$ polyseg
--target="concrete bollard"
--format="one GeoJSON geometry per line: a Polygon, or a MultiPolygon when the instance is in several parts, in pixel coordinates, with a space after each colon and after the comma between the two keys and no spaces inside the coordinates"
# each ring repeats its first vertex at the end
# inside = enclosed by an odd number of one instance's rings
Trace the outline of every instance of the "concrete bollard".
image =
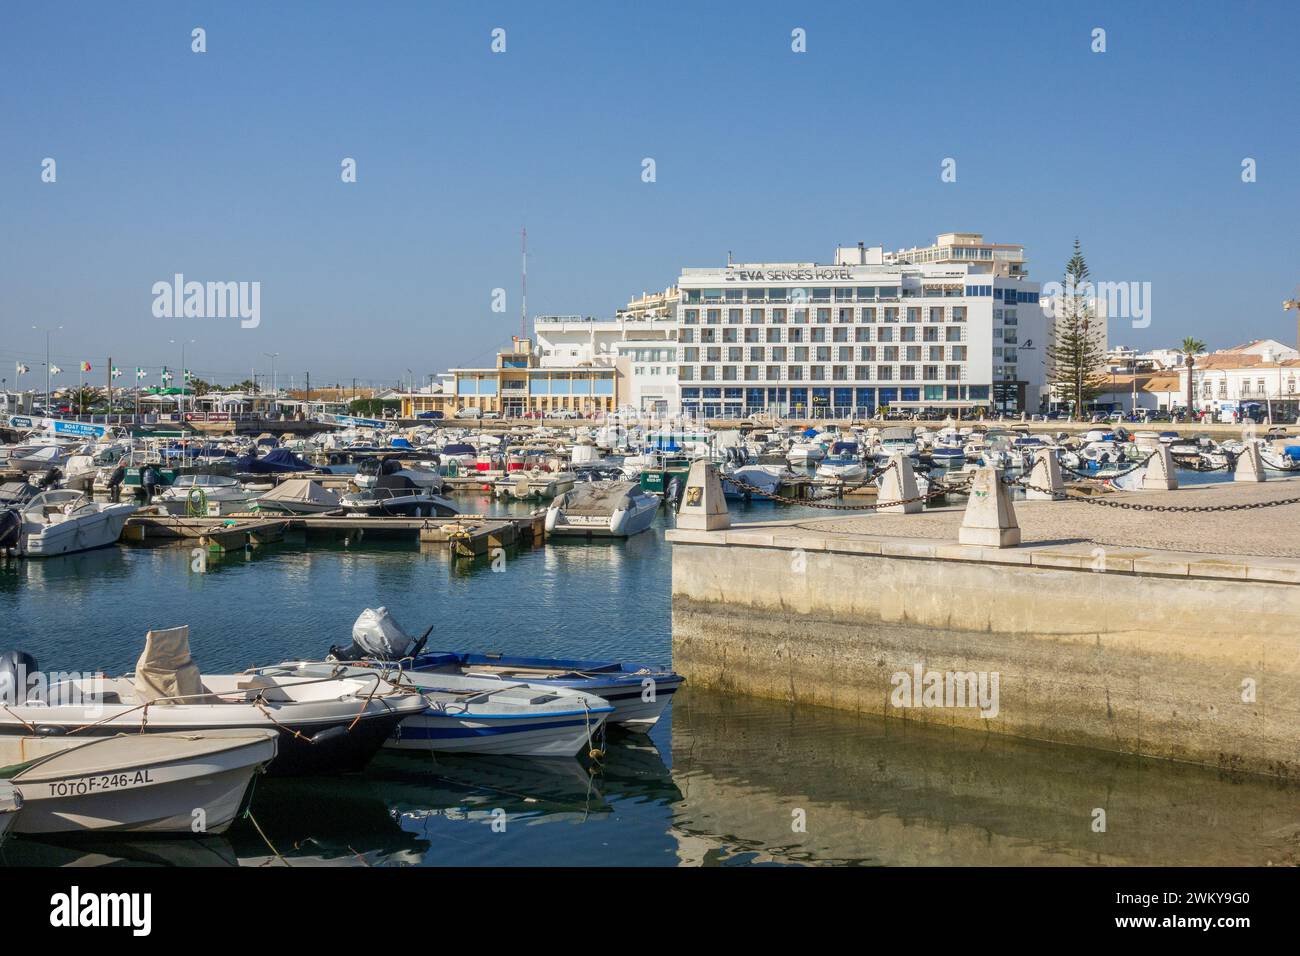
{"type": "Polygon", "coordinates": [[[1142,476],[1141,490],[1177,490],[1178,484],[1168,444],[1161,443],[1148,462],[1142,476]]]}
{"type": "Polygon", "coordinates": [[[1260,482],[1266,480],[1263,463],[1258,444],[1250,441],[1237,458],[1233,476],[1234,482],[1260,482]]]}
{"type": "Polygon", "coordinates": [[[698,460],[692,464],[688,477],[681,504],[676,517],[676,527],[681,529],[710,531],[730,528],[730,516],[716,466],[704,460],[698,460]]]}
{"type": "Polygon", "coordinates": [[[959,534],[959,542],[964,545],[974,545],[996,548],[1010,547],[1020,544],[1021,535],[1008,488],[1002,483],[1000,471],[992,466],[985,466],[978,469],[973,479],[970,494],[959,534]]]}
{"type": "Polygon", "coordinates": [[[1034,457],[1034,463],[1026,483],[1036,487],[1026,489],[1026,500],[1056,500],[1056,496],[1065,492],[1059,460],[1054,449],[1044,448],[1037,451],[1034,457]],[[1034,488],[1045,488],[1051,491],[1039,491],[1034,488]]]}
{"type": "Polygon", "coordinates": [[[919,500],[912,501],[908,500],[920,496],[914,472],[909,458],[901,452],[896,452],[890,456],[890,467],[883,479],[877,498],[877,502],[906,502],[879,507],[877,511],[883,513],[899,513],[908,514],[922,512],[925,503],[919,500]]]}

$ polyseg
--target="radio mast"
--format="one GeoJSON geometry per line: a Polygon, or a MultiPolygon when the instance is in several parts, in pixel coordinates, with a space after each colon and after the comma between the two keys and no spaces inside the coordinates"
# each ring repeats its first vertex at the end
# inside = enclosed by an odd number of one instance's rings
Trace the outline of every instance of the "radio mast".
{"type": "Polygon", "coordinates": [[[527,338],[526,300],[527,296],[527,262],[526,239],[526,226],[521,230],[521,246],[522,260],[521,283],[521,329],[520,334],[521,340],[527,338]]]}

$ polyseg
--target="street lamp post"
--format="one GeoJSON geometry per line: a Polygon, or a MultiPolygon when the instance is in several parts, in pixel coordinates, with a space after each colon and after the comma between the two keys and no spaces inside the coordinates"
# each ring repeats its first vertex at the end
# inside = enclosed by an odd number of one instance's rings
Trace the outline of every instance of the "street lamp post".
{"type": "Polygon", "coordinates": [[[45,360],[46,376],[45,413],[47,417],[50,415],[51,392],[50,357],[50,336],[52,331],[60,331],[64,328],[61,325],[52,330],[48,328],[42,329],[36,326],[32,326],[33,330],[44,331],[46,340],[45,360]]]}
{"type": "Polygon", "coordinates": [[[280,353],[276,352],[267,352],[263,354],[271,359],[272,381],[272,399],[275,406],[275,410],[278,411],[278,390],[276,385],[275,368],[275,361],[280,353]]]}
{"type": "Polygon", "coordinates": [[[181,349],[181,363],[180,368],[182,375],[182,382],[179,405],[180,416],[182,424],[185,420],[185,389],[188,379],[185,361],[185,352],[187,344],[195,344],[195,340],[180,340],[179,343],[175,339],[170,339],[169,343],[174,345],[179,344],[181,349]]]}

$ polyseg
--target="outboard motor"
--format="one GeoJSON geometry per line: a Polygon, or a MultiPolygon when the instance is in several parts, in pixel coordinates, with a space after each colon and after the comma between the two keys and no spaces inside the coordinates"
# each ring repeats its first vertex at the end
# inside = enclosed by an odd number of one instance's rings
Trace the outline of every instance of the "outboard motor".
{"type": "Polygon", "coordinates": [[[359,660],[368,658],[389,661],[404,658],[413,643],[384,606],[376,609],[366,608],[353,625],[351,645],[343,650],[333,645],[330,649],[330,658],[341,661],[359,660]]]}
{"type": "Polygon", "coordinates": [[[667,489],[667,500],[675,506],[681,501],[682,489],[680,479],[677,475],[670,479],[667,489]]]}
{"type": "Polygon", "coordinates": [[[23,651],[12,650],[0,654],[0,703],[11,705],[21,704],[27,700],[29,681],[31,676],[39,672],[37,661],[33,656],[23,651]]]}
{"type": "Polygon", "coordinates": [[[53,488],[63,476],[61,471],[56,468],[51,468],[42,475],[37,484],[42,490],[53,488]]]}
{"type": "Polygon", "coordinates": [[[394,474],[402,469],[402,465],[399,458],[384,458],[379,469],[380,476],[394,474]]]}
{"type": "Polygon", "coordinates": [[[0,551],[16,547],[20,539],[22,524],[22,520],[18,512],[12,509],[0,510],[0,551]]]}

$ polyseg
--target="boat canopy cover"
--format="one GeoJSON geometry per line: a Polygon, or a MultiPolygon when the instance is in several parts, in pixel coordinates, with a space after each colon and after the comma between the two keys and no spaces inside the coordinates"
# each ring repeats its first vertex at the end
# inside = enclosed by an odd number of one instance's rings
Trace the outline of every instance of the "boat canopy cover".
{"type": "Polygon", "coordinates": [[[577,515],[610,515],[615,511],[628,507],[631,503],[629,499],[640,494],[641,490],[638,481],[593,482],[580,484],[563,496],[560,505],[566,513],[577,515]]]}
{"type": "Polygon", "coordinates": [[[891,426],[883,429],[881,433],[881,441],[909,441],[914,440],[915,436],[913,429],[909,427],[891,426]]]}
{"type": "Polygon", "coordinates": [[[442,454],[447,455],[477,455],[477,449],[472,445],[465,443],[452,443],[444,446],[442,450],[442,454]]]}
{"type": "Polygon", "coordinates": [[[0,485],[0,507],[24,504],[32,499],[40,491],[37,487],[27,482],[7,482],[0,485]]]}
{"type": "Polygon", "coordinates": [[[275,448],[260,458],[253,455],[241,456],[233,465],[237,471],[249,473],[270,473],[304,471],[314,471],[313,466],[285,448],[275,448]]]}
{"type": "Polygon", "coordinates": [[[276,487],[260,496],[260,501],[288,501],[293,502],[337,505],[339,501],[338,496],[310,479],[291,479],[280,484],[276,487]]]}
{"type": "Polygon", "coordinates": [[[838,441],[833,444],[830,450],[831,455],[856,455],[858,451],[858,442],[838,441]]]}
{"type": "Polygon", "coordinates": [[[376,479],[375,487],[380,488],[398,490],[413,494],[418,493],[422,489],[409,476],[401,474],[383,474],[376,479]]]}
{"type": "Polygon", "coordinates": [[[812,438],[819,434],[818,429],[811,427],[805,429],[803,433],[803,438],[812,438]]]}
{"type": "Polygon", "coordinates": [[[168,705],[178,703],[191,704],[219,702],[210,696],[201,681],[200,673],[190,654],[188,625],[164,630],[152,630],[147,633],[145,647],[135,667],[135,694],[140,703],[157,702],[168,705]],[[168,699],[178,697],[190,698],[180,702],[168,699]]]}

